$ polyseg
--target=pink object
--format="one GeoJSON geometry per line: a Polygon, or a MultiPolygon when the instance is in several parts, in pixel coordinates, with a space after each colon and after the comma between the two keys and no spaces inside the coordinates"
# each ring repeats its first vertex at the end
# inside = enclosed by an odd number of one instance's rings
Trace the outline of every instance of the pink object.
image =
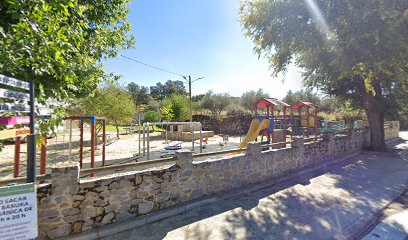
{"type": "Polygon", "coordinates": [[[10,117],[0,117],[0,125],[14,125],[18,124],[25,125],[30,123],[30,117],[28,116],[12,116],[10,117]]]}

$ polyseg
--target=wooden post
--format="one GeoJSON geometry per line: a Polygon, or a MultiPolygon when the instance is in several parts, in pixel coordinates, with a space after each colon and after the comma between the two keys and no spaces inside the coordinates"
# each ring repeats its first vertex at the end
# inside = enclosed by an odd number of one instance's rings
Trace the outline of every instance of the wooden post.
{"type": "Polygon", "coordinates": [[[103,119],[103,139],[102,154],[102,166],[105,166],[105,160],[106,144],[106,119],[103,119]]]}
{"type": "Polygon", "coordinates": [[[298,110],[299,120],[299,130],[303,129],[302,128],[302,114],[301,109],[303,108],[299,108],[298,110]]]}
{"type": "MultiPolygon", "coordinates": [[[[46,152],[47,136],[42,137],[44,138],[44,142],[41,144],[41,148],[40,150],[41,154],[40,165],[40,174],[45,174],[46,172],[46,160],[47,156],[46,152]]],[[[40,183],[44,183],[44,180],[41,180],[40,183]]]]}
{"type": "Polygon", "coordinates": [[[47,136],[44,136],[43,138],[44,142],[41,145],[41,161],[40,170],[40,174],[45,174],[46,170],[46,159],[47,157],[46,152],[47,136]]]}
{"type": "Polygon", "coordinates": [[[307,137],[311,136],[310,135],[310,121],[309,123],[310,119],[310,108],[308,107],[306,107],[307,115],[306,113],[307,119],[307,137]]]}
{"type": "Polygon", "coordinates": [[[21,137],[17,136],[15,142],[14,162],[14,166],[13,177],[15,178],[19,176],[20,157],[20,151],[21,141],[21,137]]]}
{"type": "MultiPolygon", "coordinates": [[[[91,168],[94,168],[95,166],[95,150],[96,140],[95,136],[96,130],[95,123],[94,119],[91,119],[91,168]]],[[[92,173],[91,175],[93,178],[94,174],[94,173],[92,173]]]]}
{"type": "Polygon", "coordinates": [[[291,141],[293,137],[294,136],[295,126],[294,116],[293,112],[293,108],[291,107],[290,106],[291,121],[292,132],[291,137],[291,141]]]}
{"type": "Polygon", "coordinates": [[[72,151],[72,119],[70,119],[69,122],[69,161],[71,161],[72,151]]]}
{"type": "MultiPolygon", "coordinates": [[[[272,130],[272,140],[269,142],[272,143],[274,142],[274,132],[275,128],[274,121],[274,115],[275,107],[276,106],[272,105],[271,110],[271,114],[270,125],[271,123],[273,127],[272,130]]],[[[269,133],[269,128],[268,131],[269,133]]]]}
{"type": "Polygon", "coordinates": [[[83,163],[83,139],[84,141],[83,137],[84,125],[84,120],[81,119],[80,122],[80,144],[79,155],[80,169],[82,169],[83,163]]]}

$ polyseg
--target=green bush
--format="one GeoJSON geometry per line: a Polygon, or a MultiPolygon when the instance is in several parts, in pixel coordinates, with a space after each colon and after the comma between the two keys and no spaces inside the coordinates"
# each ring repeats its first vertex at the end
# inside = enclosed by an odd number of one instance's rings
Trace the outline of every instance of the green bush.
{"type": "Polygon", "coordinates": [[[145,115],[143,123],[144,122],[159,122],[161,119],[160,114],[158,112],[154,111],[149,111],[144,114],[145,115]]]}
{"type": "Polygon", "coordinates": [[[172,117],[170,117],[169,121],[184,121],[188,119],[189,115],[189,104],[188,99],[187,97],[183,95],[174,94],[170,96],[172,97],[167,97],[163,100],[161,109],[163,115],[163,110],[165,109],[170,110],[172,117]]]}

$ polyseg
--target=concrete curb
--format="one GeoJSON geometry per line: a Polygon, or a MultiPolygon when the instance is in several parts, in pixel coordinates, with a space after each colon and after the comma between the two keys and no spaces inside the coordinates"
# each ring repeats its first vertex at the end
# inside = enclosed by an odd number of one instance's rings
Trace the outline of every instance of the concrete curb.
{"type": "Polygon", "coordinates": [[[196,200],[158,211],[141,216],[129,219],[129,220],[106,225],[80,233],[61,238],[65,240],[90,240],[108,236],[134,228],[138,227],[180,214],[183,214],[192,209],[224,199],[240,195],[249,193],[280,183],[293,179],[301,175],[310,173],[318,170],[325,169],[331,165],[343,162],[361,154],[361,152],[356,153],[342,158],[336,159],[320,165],[310,167],[303,170],[294,172],[287,175],[276,178],[251,187],[252,186],[247,186],[243,189],[229,191],[215,194],[210,197],[196,200]]]}

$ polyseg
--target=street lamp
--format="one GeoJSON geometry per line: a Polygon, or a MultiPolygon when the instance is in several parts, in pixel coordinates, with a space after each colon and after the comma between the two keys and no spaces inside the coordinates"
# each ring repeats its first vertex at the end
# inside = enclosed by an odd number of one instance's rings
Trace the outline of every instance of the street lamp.
{"type": "Polygon", "coordinates": [[[189,88],[189,102],[190,118],[190,122],[192,122],[192,82],[194,82],[204,78],[205,77],[201,77],[196,79],[192,81],[191,78],[190,74],[187,81],[187,79],[184,75],[183,77],[187,82],[188,80],[189,88]]]}

